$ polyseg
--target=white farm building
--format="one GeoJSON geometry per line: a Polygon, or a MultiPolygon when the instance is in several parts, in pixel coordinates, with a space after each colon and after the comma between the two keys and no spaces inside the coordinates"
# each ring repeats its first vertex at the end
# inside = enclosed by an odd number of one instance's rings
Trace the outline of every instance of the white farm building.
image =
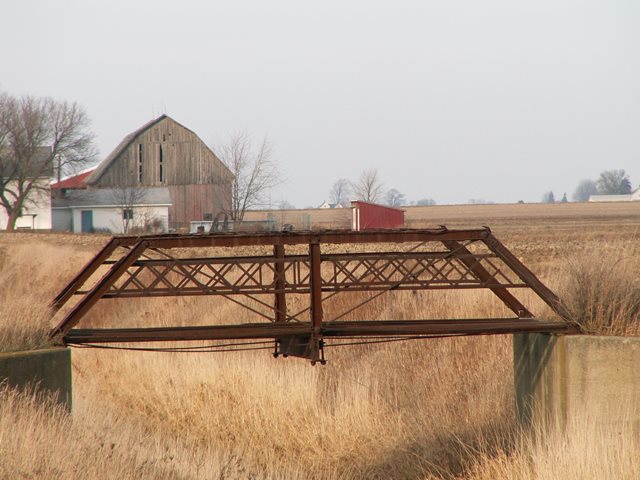
{"type": "Polygon", "coordinates": [[[591,195],[588,202],[621,202],[636,201],[640,201],[640,188],[639,188],[629,194],[617,195],[591,195]]]}
{"type": "Polygon", "coordinates": [[[136,232],[145,233],[159,233],[168,231],[169,208],[171,207],[171,200],[168,188],[161,187],[157,188],[102,189],[90,190],[68,190],[63,198],[53,199],[52,209],[53,229],[59,231],[71,231],[75,233],[87,233],[98,232],[119,234],[136,232]]]}

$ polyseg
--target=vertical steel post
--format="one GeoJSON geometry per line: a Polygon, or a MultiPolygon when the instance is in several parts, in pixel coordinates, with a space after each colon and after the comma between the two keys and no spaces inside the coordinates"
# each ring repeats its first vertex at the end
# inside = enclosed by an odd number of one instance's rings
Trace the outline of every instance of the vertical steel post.
{"type": "Polygon", "coordinates": [[[285,322],[286,318],[287,310],[285,290],[285,270],[284,265],[285,249],[284,245],[276,244],[274,247],[274,254],[275,260],[274,264],[275,280],[275,322],[285,322]]]}
{"type": "Polygon", "coordinates": [[[322,303],[322,289],[321,266],[320,245],[318,241],[312,241],[309,245],[310,267],[310,307],[312,332],[310,344],[310,359],[314,362],[320,360],[321,336],[321,332],[323,316],[322,303]]]}

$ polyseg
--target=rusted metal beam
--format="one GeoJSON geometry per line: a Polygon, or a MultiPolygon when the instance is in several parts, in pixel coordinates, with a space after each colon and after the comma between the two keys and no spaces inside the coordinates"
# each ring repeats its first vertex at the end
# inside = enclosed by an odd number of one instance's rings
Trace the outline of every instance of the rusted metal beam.
{"type": "Polygon", "coordinates": [[[309,344],[309,353],[308,357],[313,361],[320,360],[320,355],[322,336],[321,332],[323,320],[322,291],[321,256],[320,244],[316,242],[312,242],[309,246],[310,268],[310,304],[311,308],[310,312],[312,332],[309,344]]]}
{"type": "MultiPolygon", "coordinates": [[[[574,329],[565,323],[540,320],[531,318],[494,318],[492,319],[468,319],[426,320],[348,321],[323,322],[320,332],[324,338],[362,336],[400,336],[433,335],[478,335],[532,332],[575,333],[574,329]]],[[[68,344],[178,341],[273,339],[285,337],[310,335],[312,328],[311,323],[256,323],[252,324],[179,327],[101,329],[72,329],[64,337],[64,342],[68,344]]]]}
{"type": "MultiPolygon", "coordinates": [[[[483,283],[479,281],[474,283],[466,282],[451,281],[445,284],[436,284],[424,281],[424,284],[390,282],[383,284],[364,283],[352,284],[343,284],[336,286],[323,286],[322,291],[326,293],[335,292],[372,292],[391,291],[448,290],[454,289],[459,290],[467,290],[488,289],[492,287],[519,288],[517,289],[528,288],[526,285],[518,284],[483,283]]],[[[148,298],[172,296],[199,296],[218,295],[228,297],[236,295],[246,295],[273,294],[273,290],[265,288],[259,288],[235,287],[208,289],[204,287],[195,288],[163,288],[128,290],[111,290],[103,295],[102,299],[125,298],[148,298]]],[[[285,289],[285,294],[309,294],[311,289],[307,286],[296,287],[289,285],[285,289]]]]}
{"type": "Polygon", "coordinates": [[[147,248],[147,244],[143,241],[139,241],[131,250],[115,264],[112,267],[107,274],[102,277],[94,286],[89,293],[82,298],[67,315],[50,333],[50,338],[55,339],[63,336],[78,323],[80,319],[84,316],[108,289],[147,248]]]}
{"type": "Polygon", "coordinates": [[[376,230],[361,232],[354,232],[346,230],[331,230],[316,232],[297,232],[248,234],[250,233],[221,233],[202,235],[167,234],[159,236],[125,236],[113,237],[109,242],[76,276],[54,299],[51,304],[52,312],[57,312],[81,287],[102,264],[107,263],[108,256],[118,247],[133,247],[139,240],[144,240],[149,247],[166,249],[196,247],[224,247],[262,245],[288,245],[305,244],[315,241],[322,243],[374,243],[387,242],[392,243],[433,241],[442,239],[461,240],[475,239],[480,241],[489,234],[489,229],[449,230],[443,227],[438,229],[394,230],[376,230]]]}
{"type": "Polygon", "coordinates": [[[150,248],[185,248],[224,247],[285,245],[308,244],[314,242],[335,244],[356,243],[396,243],[450,240],[481,240],[489,234],[489,230],[485,228],[479,229],[452,230],[442,229],[411,229],[354,231],[346,230],[331,230],[312,232],[263,233],[257,234],[221,233],[200,235],[160,236],[141,237],[148,243],[150,248]]]}
{"type": "Polygon", "coordinates": [[[275,278],[275,297],[274,301],[275,313],[275,322],[286,322],[287,308],[285,289],[286,285],[284,259],[285,261],[285,249],[284,245],[274,245],[274,254],[275,260],[274,264],[275,278]]]}
{"type": "MultiPolygon", "coordinates": [[[[125,274],[125,282],[116,284],[104,294],[102,298],[207,295],[275,294],[282,296],[286,293],[307,293],[310,289],[308,274],[303,276],[300,272],[309,270],[309,256],[300,255],[286,256],[276,256],[234,257],[137,260],[125,274]],[[153,281],[145,283],[140,280],[144,271],[150,274],[153,281]],[[230,267],[237,267],[236,276],[230,267]]],[[[466,254],[459,251],[449,252],[397,252],[321,255],[319,260],[329,268],[321,278],[322,292],[343,291],[378,291],[391,288],[401,290],[456,288],[494,288],[504,292],[506,288],[526,288],[526,283],[502,283],[492,276],[479,263],[490,259],[494,254],[473,254],[465,249],[466,254]],[[472,271],[471,267],[476,268],[479,273],[472,271]]],[[[283,251],[284,245],[275,245],[273,251],[283,251]]]]}
{"type": "MultiPolygon", "coordinates": [[[[377,251],[375,252],[351,253],[337,253],[331,254],[321,253],[321,260],[326,263],[331,262],[335,263],[339,262],[383,259],[404,260],[426,258],[435,260],[451,258],[451,251],[412,251],[408,252],[396,251],[377,251]]],[[[274,257],[269,255],[255,256],[231,256],[170,258],[181,264],[217,264],[240,263],[273,263],[273,257],[279,258],[274,253],[274,257]]],[[[167,264],[167,258],[153,258],[151,259],[141,259],[134,262],[131,266],[155,266],[167,264]]],[[[308,255],[285,255],[284,259],[286,264],[299,262],[308,261],[308,255]]],[[[469,253],[468,257],[479,258],[498,258],[495,254],[469,253]]],[[[116,264],[116,260],[104,260],[103,265],[116,264]]],[[[285,247],[279,244],[274,247],[285,247]]],[[[458,257],[464,256],[461,253],[458,257]]]]}
{"type": "Polygon", "coordinates": [[[513,270],[523,282],[527,285],[557,314],[563,319],[568,322],[573,323],[572,316],[557,296],[537,278],[537,276],[530,270],[494,236],[489,233],[483,241],[491,251],[504,261],[506,265],[513,270]]]}
{"type": "Polygon", "coordinates": [[[51,303],[50,307],[53,313],[57,312],[81,287],[109,257],[117,248],[132,241],[135,237],[113,237],[79,272],[55,298],[51,303]]]}
{"type": "Polygon", "coordinates": [[[456,255],[465,266],[478,277],[479,280],[488,285],[489,289],[510,309],[519,317],[531,317],[533,316],[524,305],[503,286],[499,286],[499,282],[484,267],[471,253],[465,246],[458,242],[453,240],[446,240],[442,242],[452,253],[456,255]]]}
{"type": "Polygon", "coordinates": [[[413,320],[357,321],[325,322],[322,332],[324,337],[369,336],[458,335],[477,335],[534,332],[575,333],[572,327],[562,322],[546,321],[533,318],[485,318],[482,319],[413,320]]]}

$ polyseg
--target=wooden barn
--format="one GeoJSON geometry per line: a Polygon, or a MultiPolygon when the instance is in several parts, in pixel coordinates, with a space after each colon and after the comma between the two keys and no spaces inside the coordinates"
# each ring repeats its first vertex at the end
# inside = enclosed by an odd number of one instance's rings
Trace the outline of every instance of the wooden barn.
{"type": "Polygon", "coordinates": [[[125,137],[109,156],[104,159],[85,181],[89,189],[100,188],[120,188],[165,187],[169,190],[171,199],[168,222],[170,230],[181,231],[188,231],[190,221],[211,220],[221,211],[229,211],[231,201],[233,174],[203,141],[192,131],[166,115],[162,115],[139,128],[125,137]]]}

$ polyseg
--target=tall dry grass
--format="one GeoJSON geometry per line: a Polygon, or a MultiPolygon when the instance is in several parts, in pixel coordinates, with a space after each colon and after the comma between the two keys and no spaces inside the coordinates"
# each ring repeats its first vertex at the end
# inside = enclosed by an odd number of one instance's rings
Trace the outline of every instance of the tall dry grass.
{"type": "Polygon", "coordinates": [[[78,393],[92,389],[95,396],[110,404],[122,406],[127,414],[159,428],[168,435],[197,443],[214,445],[225,451],[243,451],[243,467],[259,478],[263,475],[280,476],[294,464],[301,469],[301,478],[411,478],[431,474],[460,473],[457,452],[458,441],[473,442],[479,433],[508,425],[513,414],[510,384],[509,339],[486,338],[479,342],[468,339],[454,339],[432,344],[416,344],[403,347],[366,347],[368,351],[334,351],[327,367],[312,368],[302,361],[269,359],[265,354],[201,355],[110,353],[83,350],[76,353],[78,393]],[[497,351],[480,365],[474,360],[491,350],[497,351]]]}
{"type": "Polygon", "coordinates": [[[640,335],[640,255],[637,239],[634,241],[588,249],[569,259],[562,273],[564,278],[560,290],[560,295],[576,321],[583,326],[586,332],[605,335],[640,335]]]}
{"type": "MultiPolygon", "coordinates": [[[[0,478],[59,479],[75,478],[92,479],[129,479],[239,478],[244,475],[241,458],[237,453],[221,451],[216,445],[190,441],[170,435],[149,423],[144,423],[122,412],[118,405],[108,405],[99,398],[77,397],[73,415],[47,397],[5,388],[0,388],[0,478]]],[[[266,475],[261,478],[273,478],[266,475]]]]}
{"type": "MultiPolygon", "coordinates": [[[[93,254],[96,246],[62,245],[51,242],[36,241],[37,237],[4,234],[0,243],[0,351],[16,351],[40,348],[49,346],[48,333],[50,329],[50,315],[48,306],[53,297],[93,254]]],[[[53,236],[58,240],[62,236],[53,236]]]]}
{"type": "Polygon", "coordinates": [[[640,478],[640,439],[638,426],[627,420],[614,427],[600,423],[597,418],[591,418],[587,416],[576,416],[573,421],[564,429],[543,430],[538,428],[525,432],[520,432],[513,442],[513,448],[509,450],[479,449],[471,453],[474,459],[464,477],[470,480],[490,480],[497,479],[520,480],[594,480],[609,479],[632,480],[640,478]]]}
{"type": "MultiPolygon", "coordinates": [[[[273,359],[268,352],[192,354],[152,353],[74,349],[74,414],[69,416],[51,404],[6,390],[0,392],[0,478],[22,475],[27,478],[345,478],[543,478],[516,469],[535,447],[518,440],[514,417],[511,337],[462,338],[327,349],[329,365],[314,368],[301,359],[273,359]]],[[[48,331],[45,313],[33,314],[26,307],[43,308],[99,245],[69,245],[39,241],[3,243],[0,236],[0,288],[3,300],[0,310],[0,330],[16,346],[29,344],[17,326],[31,322],[42,332],[48,331]]],[[[94,325],[143,325],[175,325],[244,320],[244,310],[214,298],[171,298],[132,302],[104,301],[82,322],[94,325]]],[[[500,303],[480,292],[468,292],[463,295],[417,295],[410,292],[395,292],[392,296],[376,298],[352,318],[419,318],[497,316],[508,314],[500,303]]],[[[543,279],[558,287],[566,282],[566,262],[560,254],[552,268],[545,262],[543,279]]],[[[608,442],[607,437],[583,428],[582,434],[564,438],[563,449],[581,450],[580,438],[608,442]]],[[[355,298],[337,297],[326,305],[327,318],[349,309],[355,298]]],[[[527,265],[537,272],[536,256],[532,253],[527,265]]],[[[628,443],[627,457],[638,451],[635,444],[628,443]]]]}
{"type": "MultiPolygon", "coordinates": [[[[92,433],[78,436],[73,445],[97,456],[106,454],[101,445],[107,435],[116,455],[126,455],[119,463],[103,464],[104,471],[97,477],[127,476],[152,477],[146,465],[153,464],[161,477],[282,478],[361,478],[418,477],[426,475],[451,475],[462,472],[457,452],[460,438],[472,443],[480,433],[507,428],[513,415],[510,338],[452,339],[434,342],[328,349],[329,365],[313,368],[300,359],[273,359],[268,352],[192,355],[102,351],[74,349],[74,414],[68,418],[45,407],[38,415],[24,398],[12,401],[15,408],[6,411],[7,418],[50,417],[64,426],[39,420],[10,429],[20,443],[41,449],[41,442],[53,442],[69,426],[92,433]],[[182,456],[180,463],[166,461],[165,448],[182,456]],[[158,448],[142,447],[139,438],[145,438],[158,448]]],[[[3,245],[11,263],[0,271],[3,291],[32,304],[47,303],[65,281],[88,259],[90,248],[12,245],[3,245]],[[64,268],[55,259],[63,255],[67,257],[64,268]],[[31,275],[16,274],[18,268],[31,275]]],[[[152,325],[218,322],[244,318],[243,311],[218,299],[202,298],[195,302],[185,299],[164,299],[122,303],[105,301],[86,319],[94,326],[114,321],[152,325]]],[[[356,316],[398,318],[437,313],[449,308],[452,299],[437,301],[402,291],[393,302],[375,299],[356,316]]],[[[67,457],[68,464],[45,455],[38,471],[59,471],[62,477],[82,471],[81,457],[67,457]]],[[[480,293],[456,305],[459,315],[470,315],[473,309],[499,309],[480,293]]],[[[23,470],[28,463],[28,449],[14,449],[12,460],[4,457],[6,449],[0,449],[0,460],[23,470]]],[[[349,299],[338,299],[327,306],[328,314],[337,314],[351,306],[349,299]]],[[[2,320],[10,329],[16,323],[2,320]]]]}

